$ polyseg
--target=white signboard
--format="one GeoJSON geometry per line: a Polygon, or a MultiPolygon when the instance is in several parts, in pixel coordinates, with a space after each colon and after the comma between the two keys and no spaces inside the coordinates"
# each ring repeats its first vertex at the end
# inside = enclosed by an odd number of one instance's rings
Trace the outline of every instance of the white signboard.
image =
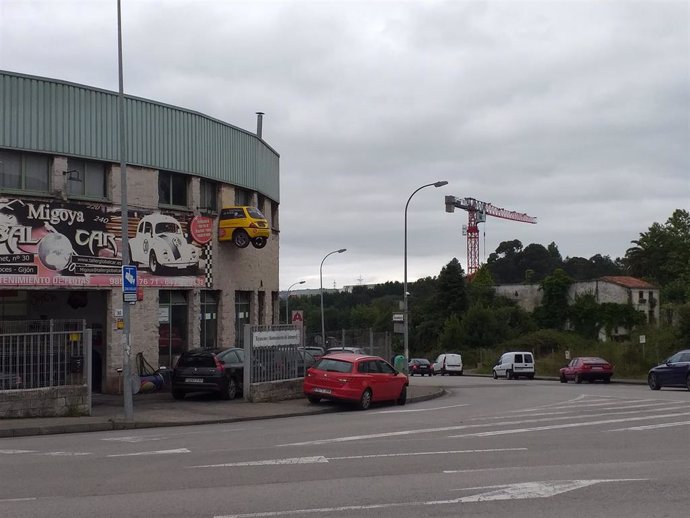
{"type": "Polygon", "coordinates": [[[261,347],[281,345],[301,345],[301,337],[300,330],[293,330],[265,331],[254,332],[252,336],[253,343],[253,347],[261,347]]]}

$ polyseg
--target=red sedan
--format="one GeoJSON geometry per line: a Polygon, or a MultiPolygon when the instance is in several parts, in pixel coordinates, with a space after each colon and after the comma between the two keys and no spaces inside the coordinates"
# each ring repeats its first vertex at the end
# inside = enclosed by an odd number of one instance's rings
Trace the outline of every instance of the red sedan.
{"type": "Polygon", "coordinates": [[[387,401],[394,401],[401,405],[406,404],[408,380],[406,375],[397,371],[387,362],[380,357],[348,353],[332,353],[323,357],[312,367],[307,372],[304,380],[303,391],[311,403],[317,403],[322,399],[352,402],[356,403],[360,409],[365,410],[374,402],[387,401]]]}
{"type": "Polygon", "coordinates": [[[568,365],[560,369],[560,379],[561,383],[566,383],[570,380],[574,380],[577,384],[585,380],[592,382],[596,380],[601,380],[605,383],[609,383],[613,373],[613,367],[610,363],[603,359],[598,357],[577,357],[572,359],[568,365]]]}

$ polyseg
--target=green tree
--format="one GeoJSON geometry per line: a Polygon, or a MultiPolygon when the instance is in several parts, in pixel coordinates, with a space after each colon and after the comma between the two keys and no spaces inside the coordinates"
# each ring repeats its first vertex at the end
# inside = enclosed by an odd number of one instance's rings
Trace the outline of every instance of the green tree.
{"type": "Polygon", "coordinates": [[[626,251],[625,263],[628,273],[635,276],[645,278],[664,286],[678,279],[682,279],[686,285],[690,285],[690,213],[686,210],[676,209],[664,225],[654,222],[646,232],[641,233],[639,239],[631,241],[635,245],[626,251]]]}
{"type": "Polygon", "coordinates": [[[453,351],[460,350],[460,346],[462,343],[463,334],[461,328],[460,320],[457,315],[452,315],[443,323],[443,329],[439,337],[438,343],[442,350],[447,351],[453,351]]]}
{"type": "Polygon", "coordinates": [[[543,292],[542,304],[535,309],[535,318],[541,327],[556,329],[562,329],[568,318],[568,293],[572,280],[562,269],[557,268],[552,275],[546,277],[540,284],[541,289],[543,292]]]}
{"type": "Polygon", "coordinates": [[[457,258],[453,258],[447,265],[442,268],[437,280],[436,307],[444,320],[454,314],[459,316],[463,314],[467,308],[468,304],[467,291],[464,276],[464,272],[457,258]]]}
{"type": "Polygon", "coordinates": [[[472,348],[487,347],[492,346],[500,342],[505,334],[505,330],[500,327],[493,310],[482,305],[474,305],[468,309],[460,324],[462,335],[462,343],[472,348]]]}
{"type": "Polygon", "coordinates": [[[569,309],[569,319],[574,331],[585,338],[592,339],[597,339],[599,331],[602,326],[602,311],[594,296],[590,293],[577,296],[574,302],[569,309]]]}

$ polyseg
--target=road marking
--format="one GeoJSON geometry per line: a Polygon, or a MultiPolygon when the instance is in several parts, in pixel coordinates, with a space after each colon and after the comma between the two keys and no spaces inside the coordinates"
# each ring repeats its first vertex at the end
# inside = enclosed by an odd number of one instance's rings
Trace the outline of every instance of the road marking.
{"type": "Polygon", "coordinates": [[[32,450],[0,450],[0,454],[10,455],[17,454],[36,453],[36,451],[32,450]]]}
{"type": "Polygon", "coordinates": [[[348,456],[334,457],[317,456],[305,457],[287,458],[237,462],[206,465],[201,465],[191,466],[190,468],[242,467],[253,466],[288,465],[327,463],[331,461],[365,459],[371,458],[400,457],[458,454],[503,452],[514,451],[527,451],[528,449],[524,447],[514,448],[478,449],[462,450],[441,451],[423,452],[411,452],[384,454],[379,454],[348,456]]]}
{"type": "Polygon", "coordinates": [[[34,497],[27,497],[25,498],[16,498],[4,499],[0,499],[0,503],[12,502],[29,501],[34,501],[38,499],[34,497]]]}
{"type": "Polygon", "coordinates": [[[141,452],[121,454],[112,454],[106,456],[108,457],[120,457],[135,456],[158,455],[175,454],[186,453],[190,453],[191,451],[185,448],[180,448],[178,449],[164,450],[141,452]]]}
{"type": "Polygon", "coordinates": [[[531,482],[499,486],[490,486],[460,489],[456,490],[470,490],[492,489],[492,491],[484,492],[454,499],[389,503],[305,509],[261,512],[229,515],[218,515],[213,518],[262,518],[327,513],[360,511],[376,509],[387,509],[399,507],[446,505],[450,505],[462,503],[471,503],[495,500],[548,498],[566,492],[601,483],[645,481],[649,479],[604,479],[602,480],[581,480],[565,481],[531,482]]]}
{"type": "Polygon", "coordinates": [[[106,441],[121,442],[136,443],[148,441],[157,441],[165,439],[165,437],[149,436],[126,436],[122,437],[115,437],[103,438],[100,440],[106,441]]]}
{"type": "Polygon", "coordinates": [[[489,489],[496,489],[494,490],[460,498],[459,502],[464,503],[505,500],[548,498],[563,493],[605,482],[618,482],[643,481],[648,479],[623,479],[601,480],[596,479],[592,480],[551,481],[545,482],[530,482],[505,485],[458,489],[458,491],[489,489]]]}
{"type": "Polygon", "coordinates": [[[427,452],[410,452],[386,454],[359,455],[355,456],[332,457],[328,457],[328,461],[337,460],[361,459],[372,458],[399,457],[410,456],[442,455],[455,454],[482,453],[507,452],[510,451],[527,451],[529,448],[521,447],[516,448],[506,448],[484,449],[456,450],[427,452]]]}
{"type": "MultiPolygon", "coordinates": [[[[339,437],[330,439],[321,439],[309,441],[276,445],[279,447],[294,446],[307,446],[346,442],[373,439],[404,436],[417,434],[455,431],[499,425],[514,425],[528,423],[542,422],[564,420],[572,420],[574,416],[568,415],[569,416],[551,417],[536,419],[530,419],[511,421],[507,421],[499,423],[489,423],[418,429],[410,430],[402,430],[391,432],[386,432],[371,434],[339,437]]],[[[576,417],[579,419],[583,419],[615,415],[622,415],[635,414],[640,413],[637,411],[625,411],[621,412],[609,412],[598,414],[585,414],[576,417]]],[[[690,413],[679,413],[675,414],[660,415],[637,418],[635,419],[653,419],[667,417],[690,415],[690,413]]],[[[608,423],[623,422],[627,419],[621,420],[594,421],[590,423],[585,423],[581,426],[600,423],[608,423]]],[[[457,435],[448,437],[459,438],[473,435],[457,435]]],[[[557,427],[561,426],[566,427],[578,425],[554,425],[557,427]]],[[[656,411],[665,411],[671,409],[665,409],[657,408],[656,411]]],[[[494,432],[482,432],[491,436],[494,432]]],[[[506,432],[495,432],[496,436],[506,432]]],[[[546,427],[543,429],[550,429],[546,427]]]]}
{"type": "Polygon", "coordinates": [[[36,455],[49,456],[84,456],[91,455],[91,453],[89,452],[65,452],[58,451],[54,452],[39,453],[36,455]]]}
{"type": "Polygon", "coordinates": [[[454,405],[438,407],[431,408],[417,409],[393,410],[389,410],[377,412],[373,412],[372,414],[385,414],[402,413],[423,412],[441,410],[445,409],[462,407],[469,406],[469,404],[457,404],[459,405],[454,405]]]}
{"type": "Polygon", "coordinates": [[[627,418],[603,420],[580,423],[573,423],[545,426],[492,431],[458,435],[452,435],[448,438],[481,437],[485,437],[503,435],[524,433],[529,432],[581,427],[603,424],[611,424],[623,422],[639,421],[644,420],[677,417],[690,415],[690,412],[686,413],[680,413],[650,416],[633,417],[627,418]]]}
{"type": "Polygon", "coordinates": [[[327,463],[329,462],[327,458],[322,456],[313,456],[311,457],[305,457],[289,458],[252,461],[204,465],[191,466],[191,468],[206,468],[229,467],[254,466],[285,465],[310,464],[323,463],[327,463]]]}
{"type": "Polygon", "coordinates": [[[608,430],[609,432],[630,431],[640,431],[679,426],[690,425],[690,421],[684,421],[682,422],[676,422],[648,425],[633,427],[616,429],[612,430],[608,430]]]}

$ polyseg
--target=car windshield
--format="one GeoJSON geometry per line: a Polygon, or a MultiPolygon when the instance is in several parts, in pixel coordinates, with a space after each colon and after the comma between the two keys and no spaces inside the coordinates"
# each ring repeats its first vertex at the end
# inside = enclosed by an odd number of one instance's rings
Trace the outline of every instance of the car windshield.
{"type": "Polygon", "coordinates": [[[155,228],[155,232],[158,234],[165,233],[181,233],[180,227],[176,223],[170,222],[166,222],[162,223],[158,223],[155,228]]]}
{"type": "Polygon", "coordinates": [[[258,209],[254,208],[248,208],[247,211],[250,217],[254,218],[255,219],[265,219],[265,217],[258,209]]]}
{"type": "Polygon", "coordinates": [[[353,365],[351,362],[335,359],[325,358],[320,360],[316,363],[315,368],[325,371],[329,371],[347,373],[352,372],[353,365]]]}

